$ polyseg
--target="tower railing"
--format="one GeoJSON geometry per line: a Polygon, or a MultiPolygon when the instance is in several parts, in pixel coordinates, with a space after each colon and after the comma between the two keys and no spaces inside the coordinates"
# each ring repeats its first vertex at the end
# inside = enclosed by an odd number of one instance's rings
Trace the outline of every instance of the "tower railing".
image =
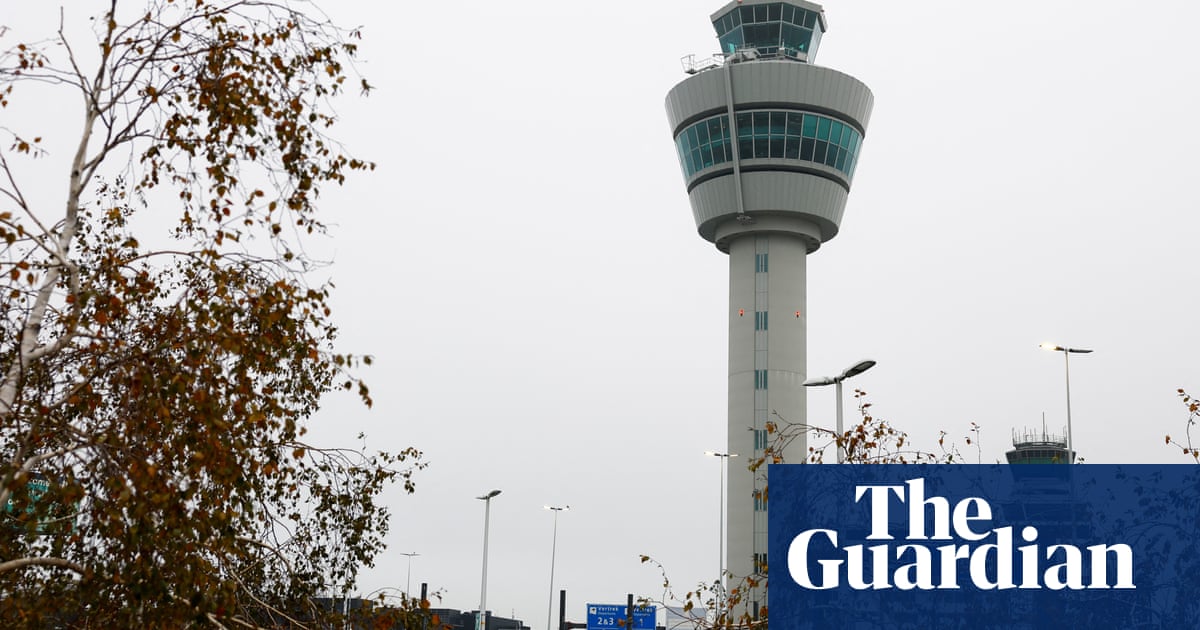
{"type": "Polygon", "coordinates": [[[724,55],[716,54],[698,59],[695,54],[689,54],[680,59],[684,72],[690,75],[697,74],[704,71],[718,68],[722,66],[724,62],[724,55]]]}
{"type": "Polygon", "coordinates": [[[1012,432],[1012,440],[1013,446],[1040,446],[1066,448],[1067,444],[1066,438],[1060,435],[1050,434],[1044,429],[1040,431],[1030,430],[1025,430],[1019,433],[1015,428],[1012,432]]]}

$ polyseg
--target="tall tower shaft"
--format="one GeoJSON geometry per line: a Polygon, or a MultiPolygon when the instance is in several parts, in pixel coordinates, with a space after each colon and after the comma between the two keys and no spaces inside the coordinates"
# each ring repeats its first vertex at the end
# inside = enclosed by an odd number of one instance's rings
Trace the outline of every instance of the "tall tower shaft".
{"type": "MultiPolygon", "coordinates": [[[[699,235],[729,255],[728,451],[750,460],[768,445],[767,424],[774,414],[790,422],[806,422],[806,256],[837,234],[873,104],[873,95],[865,85],[851,76],[812,64],[826,24],[822,7],[805,1],[735,0],[711,15],[723,53],[697,64],[690,56],[683,61],[689,76],[667,93],[666,109],[699,235]]],[[[728,480],[727,567],[736,577],[758,574],[767,557],[767,504],[760,493],[765,485],[764,468],[756,474],[741,466],[732,466],[728,480]]],[[[802,436],[783,452],[787,462],[802,463],[808,448],[802,436]]],[[[746,604],[765,603],[764,591],[751,594],[746,604]]]]}

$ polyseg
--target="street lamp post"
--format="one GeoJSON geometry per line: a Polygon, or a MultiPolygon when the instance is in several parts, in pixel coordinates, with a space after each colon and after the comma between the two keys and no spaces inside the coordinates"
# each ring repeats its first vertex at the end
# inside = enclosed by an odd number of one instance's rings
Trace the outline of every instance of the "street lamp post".
{"type": "Polygon", "coordinates": [[[725,570],[724,569],[724,551],[725,483],[724,481],[725,471],[729,458],[739,456],[735,453],[724,453],[712,451],[704,451],[705,455],[719,458],[720,470],[719,501],[719,510],[718,514],[719,530],[719,582],[722,599],[724,595],[725,570]]]}
{"type": "Polygon", "coordinates": [[[496,489],[484,495],[475,498],[485,501],[485,514],[483,548],[483,561],[481,595],[481,599],[476,622],[476,630],[486,630],[486,597],[487,575],[488,543],[488,531],[490,515],[490,500],[502,493],[500,490],[496,489]]]}
{"type": "Polygon", "coordinates": [[[844,370],[841,374],[835,377],[825,377],[810,379],[802,384],[809,387],[814,386],[836,385],[836,400],[837,462],[843,464],[845,456],[844,448],[841,443],[844,435],[843,422],[843,395],[842,382],[847,379],[861,374],[876,365],[876,361],[867,359],[858,362],[844,370]]]}
{"type": "Polygon", "coordinates": [[[407,577],[406,582],[405,597],[408,598],[410,593],[411,581],[412,558],[420,555],[419,553],[415,552],[406,553],[402,552],[398,555],[403,555],[408,557],[407,577]]]}
{"type": "Polygon", "coordinates": [[[551,630],[551,625],[554,595],[554,576],[556,549],[557,519],[560,512],[565,511],[569,511],[570,505],[560,506],[551,506],[547,505],[543,508],[554,512],[554,522],[552,540],[552,552],[550,578],[550,594],[548,608],[546,630],[551,630]]]}
{"type": "Polygon", "coordinates": [[[1069,361],[1069,354],[1076,353],[1084,354],[1094,352],[1090,349],[1084,349],[1065,347],[1050,343],[1042,343],[1039,347],[1046,350],[1063,352],[1064,358],[1066,386],[1067,442],[1069,463],[1074,463],[1075,457],[1075,452],[1073,448],[1073,440],[1071,411],[1070,388],[1069,361]]]}

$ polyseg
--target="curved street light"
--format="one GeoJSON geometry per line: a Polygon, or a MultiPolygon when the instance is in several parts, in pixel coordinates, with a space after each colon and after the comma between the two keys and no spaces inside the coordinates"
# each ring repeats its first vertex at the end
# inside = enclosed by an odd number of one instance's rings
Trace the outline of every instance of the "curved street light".
{"type": "Polygon", "coordinates": [[[398,555],[408,556],[408,561],[406,587],[404,593],[406,598],[410,597],[411,578],[412,558],[421,555],[416,552],[410,552],[408,553],[402,552],[398,555]]]}
{"type": "Polygon", "coordinates": [[[1073,448],[1073,441],[1070,394],[1069,355],[1073,353],[1086,354],[1094,351],[1090,349],[1071,348],[1050,343],[1043,343],[1038,346],[1045,350],[1063,352],[1066,378],[1066,401],[1067,427],[1067,442],[1069,463],[1073,464],[1076,458],[1075,452],[1073,448]]]}
{"type": "Polygon", "coordinates": [[[718,513],[719,531],[719,583],[721,587],[721,596],[723,599],[725,590],[724,545],[725,490],[725,486],[724,477],[729,458],[738,456],[738,453],[725,453],[713,451],[704,451],[705,456],[716,457],[720,459],[719,511],[718,513]]]}
{"type": "Polygon", "coordinates": [[[836,385],[836,397],[837,401],[836,416],[837,446],[837,463],[843,463],[845,456],[844,448],[841,444],[843,435],[843,403],[842,382],[847,379],[858,375],[875,366],[877,362],[869,359],[864,359],[847,368],[839,375],[835,377],[823,377],[806,380],[803,385],[807,387],[817,386],[836,385]]]}
{"type": "Polygon", "coordinates": [[[476,630],[485,630],[486,626],[486,597],[487,575],[488,545],[488,529],[490,517],[490,500],[502,493],[500,489],[495,489],[490,492],[482,496],[476,497],[476,499],[485,501],[485,515],[483,547],[483,564],[480,606],[476,621],[476,630]]]}
{"type": "Polygon", "coordinates": [[[545,505],[544,510],[554,511],[554,521],[552,541],[552,552],[550,578],[550,594],[548,608],[546,630],[551,630],[551,624],[554,595],[554,576],[556,549],[557,519],[560,512],[565,511],[569,511],[570,505],[560,506],[555,506],[545,505]]]}

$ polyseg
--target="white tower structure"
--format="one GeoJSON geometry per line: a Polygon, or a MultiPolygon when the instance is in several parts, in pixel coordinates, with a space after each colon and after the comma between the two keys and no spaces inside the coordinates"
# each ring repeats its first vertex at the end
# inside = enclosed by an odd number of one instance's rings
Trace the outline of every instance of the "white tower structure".
{"type": "MultiPolygon", "coordinates": [[[[873,104],[872,92],[854,77],[812,64],[827,23],[821,6],[803,1],[735,0],[711,15],[723,52],[707,60],[683,59],[688,77],[667,93],[666,108],[699,234],[729,256],[728,450],[750,461],[767,445],[766,425],[774,413],[793,423],[806,421],[806,256],[837,235],[873,104]]],[[[736,577],[759,574],[767,556],[767,504],[759,494],[766,481],[743,466],[731,466],[728,484],[726,565],[736,577]]],[[[787,448],[786,461],[799,464],[806,459],[806,442],[800,437],[787,448]]],[[[751,594],[745,604],[765,604],[765,589],[751,594]]]]}

